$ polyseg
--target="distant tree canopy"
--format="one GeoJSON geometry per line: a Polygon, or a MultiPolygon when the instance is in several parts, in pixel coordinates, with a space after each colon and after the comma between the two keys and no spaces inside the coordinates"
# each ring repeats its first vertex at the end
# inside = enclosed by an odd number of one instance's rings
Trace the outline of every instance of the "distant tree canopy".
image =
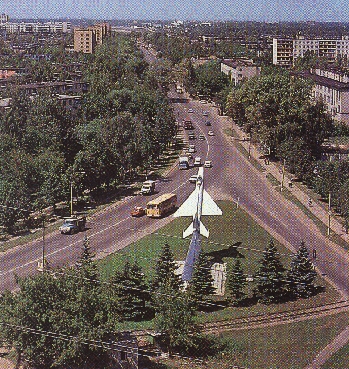
{"type": "Polygon", "coordinates": [[[292,78],[287,71],[280,71],[273,69],[267,70],[260,76],[251,78],[239,87],[231,91],[227,99],[227,112],[237,124],[243,126],[244,130],[252,135],[254,140],[258,140],[264,151],[279,159],[285,159],[291,171],[302,177],[312,160],[319,157],[321,144],[331,133],[333,125],[332,119],[325,111],[323,104],[319,102],[310,102],[311,85],[306,80],[292,78]]]}
{"type": "MultiPolygon", "coordinates": [[[[121,183],[127,173],[132,173],[135,169],[149,166],[157,159],[175,133],[175,120],[165,94],[161,89],[166,80],[169,69],[164,66],[161,70],[162,79],[158,78],[154,81],[154,69],[150,68],[137,48],[132,37],[120,36],[110,39],[97,50],[96,54],[84,56],[88,63],[82,63],[82,76],[89,85],[89,91],[83,96],[81,108],[74,111],[63,107],[51,90],[40,92],[34,97],[29,97],[23,89],[12,86],[8,96],[12,98],[11,108],[0,112],[0,161],[2,169],[0,177],[0,223],[9,233],[14,233],[16,220],[26,218],[30,211],[34,211],[68,198],[69,184],[75,171],[86,172],[79,182],[82,189],[97,189],[102,186],[121,183]]],[[[33,81],[49,80],[53,78],[52,63],[43,60],[39,68],[27,69],[35,72],[39,79],[33,76],[33,81]]],[[[56,50],[55,59],[68,62],[72,61],[70,55],[64,55],[64,50],[56,50]]],[[[79,61],[82,56],[76,55],[75,61],[79,61]]]]}

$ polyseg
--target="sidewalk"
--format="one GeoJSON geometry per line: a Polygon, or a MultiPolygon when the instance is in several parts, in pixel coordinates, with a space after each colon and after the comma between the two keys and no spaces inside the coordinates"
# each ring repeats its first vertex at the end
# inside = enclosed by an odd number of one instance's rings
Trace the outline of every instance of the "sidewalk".
{"type": "MultiPolygon", "coordinates": [[[[312,192],[310,196],[305,192],[307,189],[302,183],[293,183],[291,188],[289,185],[293,176],[285,171],[283,183],[285,189],[290,192],[300,202],[317,218],[327,227],[328,225],[328,209],[326,203],[321,203],[317,198],[316,194],[312,192]],[[311,197],[312,203],[309,207],[309,199],[311,197]]],[[[229,121],[235,132],[235,140],[238,140],[239,142],[251,156],[258,161],[261,166],[265,169],[265,175],[270,174],[274,177],[281,183],[282,181],[282,168],[280,164],[271,162],[267,165],[264,160],[259,158],[263,155],[254,145],[250,145],[249,140],[244,140],[247,134],[243,132],[239,126],[238,126],[230,120],[229,121]]],[[[337,216],[332,213],[331,218],[330,227],[332,235],[334,233],[341,237],[344,241],[348,242],[349,240],[348,234],[345,233],[343,226],[337,216]]]]}

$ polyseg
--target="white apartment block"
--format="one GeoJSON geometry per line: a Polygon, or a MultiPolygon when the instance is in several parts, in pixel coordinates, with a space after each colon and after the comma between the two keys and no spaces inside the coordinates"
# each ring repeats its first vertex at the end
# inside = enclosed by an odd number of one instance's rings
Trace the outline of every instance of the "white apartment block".
{"type": "Polygon", "coordinates": [[[236,85],[242,82],[242,80],[250,78],[260,74],[260,70],[261,68],[255,65],[252,60],[248,59],[224,59],[221,63],[221,72],[229,76],[231,81],[236,85]]]}
{"type": "Polygon", "coordinates": [[[51,22],[39,23],[23,22],[19,23],[11,22],[0,23],[0,28],[4,30],[8,33],[59,33],[57,32],[67,33],[71,32],[71,22],[51,22]]]}
{"type": "Polygon", "coordinates": [[[322,69],[313,69],[309,72],[296,73],[296,75],[312,80],[314,84],[312,92],[314,100],[322,100],[327,110],[336,121],[345,123],[349,125],[349,74],[335,69],[324,70],[322,69]]]}
{"type": "Polygon", "coordinates": [[[333,62],[340,56],[349,56],[349,36],[343,36],[342,39],[307,39],[301,36],[295,39],[287,38],[273,38],[273,64],[281,66],[290,67],[293,65],[295,60],[299,57],[303,57],[307,51],[312,53],[320,57],[325,57],[329,62],[333,62]]]}

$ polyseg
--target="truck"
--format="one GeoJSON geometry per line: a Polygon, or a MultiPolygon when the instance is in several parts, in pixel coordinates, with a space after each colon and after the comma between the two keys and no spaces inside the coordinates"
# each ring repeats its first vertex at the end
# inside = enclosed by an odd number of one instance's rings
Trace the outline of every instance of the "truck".
{"type": "Polygon", "coordinates": [[[193,129],[193,125],[191,120],[184,120],[183,123],[183,128],[186,130],[191,130],[193,129]]]}
{"type": "Polygon", "coordinates": [[[189,169],[189,160],[188,156],[181,156],[183,157],[179,157],[179,169],[189,169]]]}
{"type": "Polygon", "coordinates": [[[72,216],[68,218],[65,218],[63,224],[59,229],[62,235],[63,234],[72,234],[77,233],[86,229],[85,224],[86,226],[86,216],[72,216]]]}
{"type": "Polygon", "coordinates": [[[151,180],[146,180],[148,181],[143,182],[141,189],[141,194],[144,195],[150,195],[154,193],[155,191],[155,181],[151,180]]]}

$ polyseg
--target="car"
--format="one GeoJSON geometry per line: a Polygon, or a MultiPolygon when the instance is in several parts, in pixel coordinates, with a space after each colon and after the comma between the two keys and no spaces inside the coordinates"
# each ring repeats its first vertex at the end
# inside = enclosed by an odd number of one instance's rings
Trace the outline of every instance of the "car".
{"type": "Polygon", "coordinates": [[[199,135],[199,140],[205,140],[205,136],[202,134],[199,135]]]}
{"type": "Polygon", "coordinates": [[[203,104],[207,104],[207,101],[205,100],[200,100],[200,103],[203,104]]]}
{"type": "Polygon", "coordinates": [[[210,121],[206,121],[205,124],[207,126],[211,126],[211,122],[210,121]]]}
{"type": "Polygon", "coordinates": [[[208,132],[209,137],[210,136],[214,136],[214,132],[211,130],[209,131],[208,132]]]}
{"type": "Polygon", "coordinates": [[[194,166],[201,166],[202,165],[201,161],[201,157],[195,157],[194,162],[194,166]]]}
{"type": "Polygon", "coordinates": [[[189,179],[189,182],[192,183],[196,183],[198,175],[196,174],[192,175],[189,179]]]}
{"type": "Polygon", "coordinates": [[[189,145],[188,152],[191,153],[195,153],[196,151],[195,145],[189,145]]]}
{"type": "Polygon", "coordinates": [[[212,161],[205,161],[204,163],[204,167],[207,168],[211,168],[212,166],[212,161]]]}
{"type": "Polygon", "coordinates": [[[188,113],[194,113],[193,109],[189,108],[191,109],[188,109],[188,113]]]}
{"type": "Polygon", "coordinates": [[[135,206],[133,210],[131,212],[131,216],[134,217],[140,217],[145,215],[146,211],[146,209],[143,209],[145,208],[139,206],[135,206]]]}
{"type": "Polygon", "coordinates": [[[203,116],[208,116],[208,112],[206,111],[204,111],[203,114],[203,116]]]}
{"type": "Polygon", "coordinates": [[[193,134],[189,134],[188,138],[190,139],[188,140],[195,140],[196,138],[195,134],[191,133],[193,134]]]}

